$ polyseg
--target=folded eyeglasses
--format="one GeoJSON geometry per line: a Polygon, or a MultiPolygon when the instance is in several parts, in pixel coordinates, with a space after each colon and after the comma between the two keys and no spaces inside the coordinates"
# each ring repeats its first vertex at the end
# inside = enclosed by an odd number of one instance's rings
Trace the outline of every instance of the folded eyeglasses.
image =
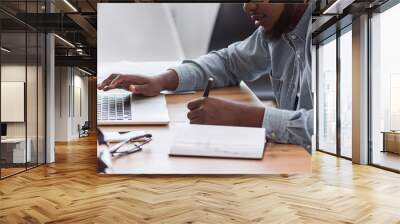
{"type": "Polygon", "coordinates": [[[152,134],[146,134],[138,136],[133,137],[122,141],[116,144],[111,146],[108,142],[104,140],[104,134],[97,128],[97,136],[99,145],[105,145],[109,147],[109,148],[102,150],[99,154],[97,159],[98,165],[97,163],[97,168],[98,172],[105,173],[107,169],[112,169],[112,157],[120,157],[131,154],[136,152],[141,151],[143,146],[148,143],[152,140],[152,134]]]}

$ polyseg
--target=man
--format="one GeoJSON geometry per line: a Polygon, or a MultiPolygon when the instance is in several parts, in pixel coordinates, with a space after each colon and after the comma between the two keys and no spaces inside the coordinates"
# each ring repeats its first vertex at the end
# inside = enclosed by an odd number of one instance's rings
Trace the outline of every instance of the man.
{"type": "Polygon", "coordinates": [[[187,116],[192,124],[206,124],[240,126],[262,127],[266,128],[266,136],[268,140],[276,142],[298,144],[303,146],[311,153],[311,138],[313,131],[313,99],[311,89],[311,8],[305,4],[279,4],[257,3],[244,3],[244,9],[259,27],[250,37],[243,41],[232,44],[226,48],[202,56],[195,60],[186,60],[179,66],[159,75],[150,77],[139,75],[119,75],[113,74],[100,84],[99,89],[106,90],[114,88],[124,88],[134,93],[149,96],[159,95],[162,90],[184,91],[204,89],[209,77],[214,77],[214,87],[220,87],[236,85],[243,80],[249,81],[254,80],[264,75],[268,75],[271,79],[278,108],[269,108],[247,105],[215,97],[199,98],[188,103],[189,112],[187,116]]]}

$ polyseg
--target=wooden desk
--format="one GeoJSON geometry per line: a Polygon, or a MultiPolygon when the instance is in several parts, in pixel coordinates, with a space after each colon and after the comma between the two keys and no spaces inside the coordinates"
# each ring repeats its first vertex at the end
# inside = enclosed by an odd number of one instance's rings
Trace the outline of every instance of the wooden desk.
{"type": "Polygon", "coordinates": [[[5,165],[6,164],[21,164],[25,165],[25,162],[31,162],[32,150],[31,151],[32,143],[32,142],[30,138],[24,139],[26,138],[7,138],[5,139],[1,139],[2,150],[2,154],[0,159],[4,160],[5,165]],[[27,147],[24,146],[27,145],[27,147]]]}
{"type": "Polygon", "coordinates": [[[383,148],[382,152],[390,152],[398,154],[400,154],[400,131],[385,131],[380,133],[384,134],[383,135],[383,148]]]}
{"type": "MultiPolygon", "coordinates": [[[[263,160],[220,159],[214,158],[168,157],[169,148],[173,140],[174,134],[178,128],[188,122],[186,115],[188,111],[186,107],[188,101],[201,96],[200,92],[195,94],[181,95],[171,95],[167,96],[167,101],[170,119],[170,124],[167,126],[98,126],[103,131],[117,131],[144,130],[153,135],[153,140],[145,147],[143,151],[113,160],[113,174],[281,174],[304,173],[311,172],[311,157],[305,149],[299,146],[292,145],[272,144],[267,144],[263,160]]],[[[232,87],[212,91],[210,96],[216,96],[251,104],[262,104],[244,83],[239,87],[232,87]]]]}

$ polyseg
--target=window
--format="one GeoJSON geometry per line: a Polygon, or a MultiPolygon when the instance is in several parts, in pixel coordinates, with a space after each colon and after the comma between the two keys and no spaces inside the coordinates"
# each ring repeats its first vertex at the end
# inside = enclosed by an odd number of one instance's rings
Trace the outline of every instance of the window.
{"type": "MultiPolygon", "coordinates": [[[[18,173],[45,163],[45,61],[46,57],[45,46],[46,42],[45,35],[34,28],[25,25],[9,15],[1,12],[0,17],[8,23],[0,23],[0,45],[1,49],[0,56],[0,87],[1,91],[0,106],[1,116],[2,138],[0,146],[0,179],[18,173]]],[[[31,2],[19,2],[17,12],[22,14],[25,13],[37,13],[41,12],[44,1],[35,1],[31,2]]],[[[5,2],[1,1],[0,7],[5,6],[13,2],[5,2]]]]}
{"type": "Polygon", "coordinates": [[[340,154],[345,157],[352,158],[352,38],[351,25],[348,30],[344,30],[340,38],[340,123],[340,154]]]}
{"type": "Polygon", "coordinates": [[[400,129],[400,65],[399,60],[400,44],[398,40],[398,21],[400,21],[400,6],[399,4],[381,13],[374,14],[371,20],[371,41],[372,39],[371,48],[371,88],[370,106],[371,134],[372,148],[371,150],[370,159],[373,164],[397,170],[400,170],[400,133],[396,132],[400,129]]]}
{"type": "Polygon", "coordinates": [[[336,38],[319,46],[318,51],[318,99],[318,149],[324,151],[331,153],[336,153],[336,135],[336,84],[337,80],[336,79],[337,75],[336,68],[336,38]]]}
{"type": "Polygon", "coordinates": [[[352,157],[352,27],[350,24],[335,35],[320,43],[318,50],[317,66],[318,78],[318,102],[317,106],[318,122],[318,150],[334,154],[349,159],[352,157]]]}

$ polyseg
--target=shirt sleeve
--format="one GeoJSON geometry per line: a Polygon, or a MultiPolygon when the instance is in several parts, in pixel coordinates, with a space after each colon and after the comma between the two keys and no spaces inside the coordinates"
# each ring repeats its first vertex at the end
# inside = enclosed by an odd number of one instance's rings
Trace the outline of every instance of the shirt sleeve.
{"type": "Polygon", "coordinates": [[[311,138],[313,134],[313,117],[314,115],[313,110],[305,110],[303,109],[294,111],[272,108],[268,107],[265,111],[263,122],[263,126],[266,130],[266,136],[268,140],[273,142],[294,144],[301,145],[311,154],[311,138]]]}
{"type": "Polygon", "coordinates": [[[179,83],[176,91],[184,91],[199,90],[204,88],[209,77],[214,78],[214,87],[222,87],[236,85],[242,80],[247,81],[255,80],[263,75],[267,75],[270,70],[270,62],[269,51],[264,39],[263,31],[261,27],[246,39],[242,41],[234,43],[223,49],[217,51],[213,51],[205,55],[193,60],[184,60],[182,64],[172,69],[176,71],[179,79],[179,83]]]}

